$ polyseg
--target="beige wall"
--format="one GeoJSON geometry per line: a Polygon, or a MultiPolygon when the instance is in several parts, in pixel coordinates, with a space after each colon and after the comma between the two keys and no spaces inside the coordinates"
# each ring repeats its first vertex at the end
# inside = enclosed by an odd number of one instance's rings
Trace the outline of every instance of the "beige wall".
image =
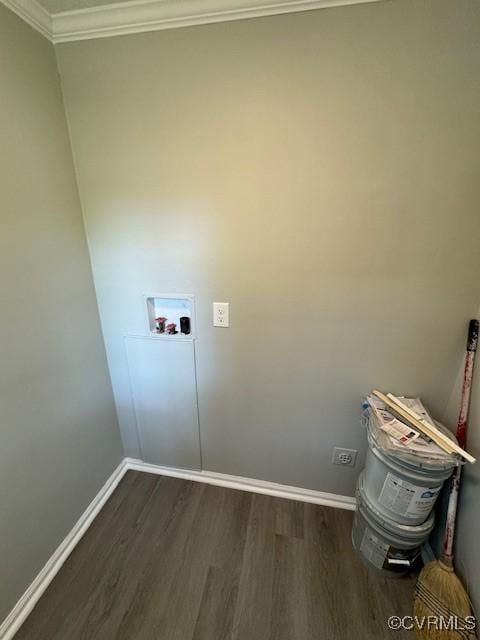
{"type": "Polygon", "coordinates": [[[0,192],[1,196],[0,269],[1,278],[0,421],[0,622],[66,535],[122,457],[122,453],[101,334],[53,47],[0,3],[0,192]]]}
{"type": "Polygon", "coordinates": [[[475,307],[470,289],[477,286],[480,183],[480,135],[478,70],[480,61],[480,7],[475,0],[394,0],[382,3],[59,45],[57,49],[112,377],[127,453],[138,455],[122,335],[145,332],[141,292],[192,292],[198,300],[197,367],[203,466],[208,469],[352,495],[357,471],[331,466],[333,444],[363,449],[366,437],[358,425],[361,396],[374,385],[405,393],[419,393],[439,416],[443,413],[457,369],[458,339],[475,307]],[[216,300],[231,302],[231,329],[211,327],[211,302],[216,300]]]}

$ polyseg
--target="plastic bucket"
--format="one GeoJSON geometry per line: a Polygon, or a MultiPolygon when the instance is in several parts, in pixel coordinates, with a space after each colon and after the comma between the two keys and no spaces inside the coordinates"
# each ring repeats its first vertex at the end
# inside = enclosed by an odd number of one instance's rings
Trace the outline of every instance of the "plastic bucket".
{"type": "Polygon", "coordinates": [[[401,523],[411,525],[417,525],[425,522],[432,510],[445,480],[449,478],[453,470],[452,462],[436,461],[431,460],[427,462],[411,455],[407,456],[385,452],[379,447],[369,431],[369,448],[367,452],[365,470],[365,494],[376,509],[387,517],[401,523]]]}
{"type": "Polygon", "coordinates": [[[352,531],[352,542],[355,549],[367,567],[380,573],[384,576],[394,578],[404,576],[420,555],[420,546],[428,537],[434,526],[434,516],[432,512],[426,522],[416,526],[400,524],[384,516],[369,500],[365,492],[365,476],[363,472],[359,478],[357,489],[357,508],[354,519],[352,531]]]}

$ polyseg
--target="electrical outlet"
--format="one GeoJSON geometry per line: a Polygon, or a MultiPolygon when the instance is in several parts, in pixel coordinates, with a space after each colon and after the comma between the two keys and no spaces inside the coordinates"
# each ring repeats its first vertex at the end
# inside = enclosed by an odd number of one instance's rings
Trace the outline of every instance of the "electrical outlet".
{"type": "Polygon", "coordinates": [[[229,327],[229,303],[223,302],[213,302],[213,326],[226,328],[229,327]]]}
{"type": "Polygon", "coordinates": [[[335,447],[333,452],[332,463],[337,465],[348,466],[354,467],[355,465],[358,452],[359,451],[350,449],[335,447]]]}

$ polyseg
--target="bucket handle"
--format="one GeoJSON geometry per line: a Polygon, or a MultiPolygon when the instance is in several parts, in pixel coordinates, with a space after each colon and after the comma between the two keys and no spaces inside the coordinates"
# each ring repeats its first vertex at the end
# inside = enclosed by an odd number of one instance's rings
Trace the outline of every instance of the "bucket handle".
{"type": "Polygon", "coordinates": [[[406,566],[410,567],[412,563],[409,560],[405,559],[398,559],[388,558],[387,561],[389,564],[406,566]]]}

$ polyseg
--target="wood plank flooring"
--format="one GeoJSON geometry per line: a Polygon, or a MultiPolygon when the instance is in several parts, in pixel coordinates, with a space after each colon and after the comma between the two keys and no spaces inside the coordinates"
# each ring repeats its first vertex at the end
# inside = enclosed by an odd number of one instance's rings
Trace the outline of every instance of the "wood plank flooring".
{"type": "Polygon", "coordinates": [[[386,580],[367,571],[355,555],[350,542],[352,512],[280,499],[145,473],[129,471],[16,636],[16,640],[343,640],[376,640],[412,638],[407,632],[388,632],[388,615],[410,615],[413,586],[412,579],[386,580]]]}

